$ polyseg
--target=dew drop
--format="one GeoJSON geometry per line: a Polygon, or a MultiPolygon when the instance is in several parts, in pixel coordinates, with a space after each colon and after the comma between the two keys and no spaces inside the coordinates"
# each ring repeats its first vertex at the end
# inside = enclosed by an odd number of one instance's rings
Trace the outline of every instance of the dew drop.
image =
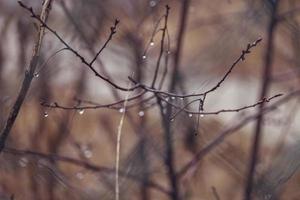
{"type": "Polygon", "coordinates": [[[84,177],[83,173],[79,172],[78,173],[77,171],[76,176],[79,180],[82,180],[84,177]]]}
{"type": "Polygon", "coordinates": [[[19,161],[20,162],[18,162],[20,166],[24,168],[25,167],[26,167],[28,163],[28,159],[26,157],[22,157],[19,161]]]}
{"type": "Polygon", "coordinates": [[[173,96],[170,98],[173,100],[175,100],[175,97],[173,96]]]}
{"type": "Polygon", "coordinates": [[[146,55],[144,55],[143,54],[142,59],[146,59],[146,55]]]}
{"type": "Polygon", "coordinates": [[[44,113],[44,117],[47,118],[49,116],[48,112],[45,111],[44,113]]]}
{"type": "Polygon", "coordinates": [[[91,150],[87,149],[85,150],[84,151],[84,156],[87,158],[91,158],[93,154],[91,150]]]}
{"type": "Polygon", "coordinates": [[[84,109],[80,109],[79,111],[78,109],[78,113],[81,115],[85,114],[84,113],[84,109]]]}
{"type": "Polygon", "coordinates": [[[169,97],[166,97],[165,100],[168,101],[169,101],[169,97]]]}
{"type": "Polygon", "coordinates": [[[141,117],[143,117],[145,113],[143,112],[145,111],[139,111],[138,115],[141,117]]]}
{"type": "Polygon", "coordinates": [[[203,118],[204,116],[204,114],[200,114],[200,117],[203,118]]]}
{"type": "Polygon", "coordinates": [[[188,115],[191,119],[193,115],[190,113],[188,115]]]}
{"type": "Polygon", "coordinates": [[[174,120],[174,118],[173,118],[169,121],[173,122],[174,120]]]}
{"type": "Polygon", "coordinates": [[[151,0],[149,3],[150,7],[155,7],[157,3],[155,0],[151,0]]]}
{"type": "Polygon", "coordinates": [[[168,56],[170,53],[171,55],[171,51],[167,51],[168,56]]]}
{"type": "Polygon", "coordinates": [[[39,77],[39,73],[34,73],[34,77],[37,78],[39,77]]]}
{"type": "Polygon", "coordinates": [[[120,108],[119,111],[121,113],[122,113],[126,110],[124,108],[120,108]]]}
{"type": "Polygon", "coordinates": [[[150,43],[150,46],[154,46],[154,42],[152,40],[150,43]]]}

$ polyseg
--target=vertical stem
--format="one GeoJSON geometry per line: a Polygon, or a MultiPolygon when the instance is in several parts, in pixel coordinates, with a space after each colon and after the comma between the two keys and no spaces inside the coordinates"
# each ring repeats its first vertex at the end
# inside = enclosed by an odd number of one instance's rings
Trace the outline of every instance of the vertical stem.
{"type": "MultiPolygon", "coordinates": [[[[169,181],[171,188],[172,193],[171,195],[173,200],[177,200],[180,199],[180,194],[178,186],[178,180],[176,174],[176,170],[175,166],[174,157],[173,137],[171,129],[170,118],[172,111],[172,106],[168,104],[167,109],[166,115],[163,111],[163,106],[161,100],[157,97],[158,105],[160,106],[160,110],[163,122],[164,132],[165,133],[164,137],[166,148],[166,153],[165,164],[167,168],[169,181]]],[[[186,28],[187,19],[190,0],[184,0],[182,6],[181,11],[180,22],[178,31],[176,49],[174,53],[174,66],[173,71],[171,77],[171,82],[169,87],[169,91],[173,93],[176,89],[176,86],[178,82],[180,58],[182,50],[182,46],[184,37],[184,33],[186,28]]]]}
{"type": "MultiPolygon", "coordinates": [[[[33,54],[30,63],[29,69],[25,71],[25,75],[20,91],[16,100],[11,110],[5,125],[2,131],[1,130],[0,141],[0,154],[5,147],[5,143],[8,136],[12,128],[19,113],[19,111],[24,101],[30,87],[33,78],[40,54],[40,51],[45,30],[45,27],[41,24],[39,28],[38,34],[35,43],[33,51],[33,54]]],[[[52,0],[46,0],[43,4],[42,11],[40,17],[43,22],[46,22],[50,11],[52,0]]],[[[21,1],[18,2],[21,6],[23,5],[21,1]]]]}
{"type": "MultiPolygon", "coordinates": [[[[260,95],[260,99],[263,99],[268,93],[270,87],[271,81],[270,83],[271,78],[272,66],[274,51],[274,44],[275,30],[277,22],[276,18],[278,5],[280,0],[276,0],[274,1],[270,1],[271,7],[271,16],[268,31],[267,45],[264,64],[261,89],[260,95]]],[[[255,171],[255,167],[256,163],[257,163],[261,137],[263,129],[262,124],[264,118],[262,114],[258,116],[255,129],[255,133],[252,145],[251,154],[251,158],[249,166],[249,172],[248,172],[244,195],[246,200],[250,200],[253,188],[254,177],[255,171]]],[[[263,113],[264,104],[260,104],[259,108],[259,113],[263,113]]]]}

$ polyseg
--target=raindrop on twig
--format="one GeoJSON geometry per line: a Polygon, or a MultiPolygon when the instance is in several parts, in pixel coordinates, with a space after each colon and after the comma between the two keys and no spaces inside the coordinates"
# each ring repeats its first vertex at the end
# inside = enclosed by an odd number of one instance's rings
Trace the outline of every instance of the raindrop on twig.
{"type": "Polygon", "coordinates": [[[84,109],[80,109],[79,111],[78,109],[78,113],[81,115],[85,114],[84,113],[84,109]]]}
{"type": "Polygon", "coordinates": [[[143,117],[145,113],[143,112],[145,111],[139,111],[138,115],[141,117],[143,117]]]}
{"type": "Polygon", "coordinates": [[[46,119],[49,115],[47,111],[44,112],[44,116],[46,119]]]}

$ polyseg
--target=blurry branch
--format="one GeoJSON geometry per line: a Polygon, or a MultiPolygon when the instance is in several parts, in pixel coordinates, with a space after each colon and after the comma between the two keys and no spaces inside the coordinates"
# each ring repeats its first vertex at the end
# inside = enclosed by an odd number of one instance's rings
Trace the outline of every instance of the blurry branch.
{"type": "Polygon", "coordinates": [[[264,107],[262,111],[244,118],[239,122],[222,131],[217,138],[212,141],[208,144],[196,154],[194,158],[182,167],[177,173],[179,177],[183,176],[193,167],[205,156],[212,151],[215,147],[223,142],[225,138],[244,127],[244,126],[257,119],[259,116],[264,115],[272,111],[277,109],[278,107],[279,106],[285,103],[291,99],[300,95],[300,90],[296,90],[296,91],[290,93],[286,95],[276,102],[271,105],[267,107],[264,107]]]}
{"type": "MultiPolygon", "coordinates": [[[[10,112],[9,116],[3,129],[1,132],[0,141],[0,151],[1,153],[4,147],[5,147],[5,143],[8,136],[11,130],[18,115],[20,109],[23,103],[31,84],[38,63],[38,59],[39,59],[42,42],[44,36],[45,28],[43,25],[47,20],[51,7],[52,0],[46,0],[43,5],[42,8],[41,14],[39,18],[41,23],[40,24],[38,32],[33,51],[33,53],[32,57],[30,61],[29,69],[25,71],[25,76],[22,84],[21,89],[15,102],[10,112]]],[[[22,6],[24,4],[20,1],[17,2],[22,6]]]]}
{"type": "Polygon", "coordinates": [[[290,17],[296,16],[296,15],[300,14],[300,7],[295,7],[297,8],[292,9],[281,14],[278,14],[278,16],[276,18],[277,21],[280,22],[286,20],[290,17]]]}
{"type": "Polygon", "coordinates": [[[212,192],[215,199],[216,200],[221,200],[221,199],[215,187],[213,185],[212,187],[212,192]]]}
{"type": "Polygon", "coordinates": [[[27,6],[21,2],[19,2],[22,7],[31,13],[31,17],[39,21],[42,25],[44,27],[52,33],[63,45],[77,57],[81,60],[81,62],[87,66],[95,75],[96,76],[105,81],[117,89],[124,91],[132,91],[138,87],[135,86],[131,88],[125,88],[121,86],[120,86],[113,82],[108,78],[107,78],[102,75],[92,66],[93,64],[100,54],[111,40],[113,36],[116,32],[117,25],[119,24],[119,20],[116,19],[113,26],[111,28],[110,34],[108,38],[104,44],[99,50],[92,60],[89,62],[80,54],[65,41],[56,31],[51,28],[44,22],[42,20],[33,10],[32,8],[27,6]]]}
{"type": "MultiPolygon", "coordinates": [[[[164,135],[165,149],[166,147],[165,154],[166,154],[165,161],[165,166],[167,170],[167,174],[169,183],[171,188],[172,199],[175,200],[181,199],[180,194],[180,189],[178,185],[178,180],[176,172],[174,147],[173,140],[173,134],[171,129],[170,118],[172,111],[172,107],[169,103],[166,108],[166,113],[164,113],[164,107],[162,103],[161,98],[159,98],[159,93],[155,93],[159,107],[162,120],[162,125],[164,129],[164,135]]],[[[188,10],[190,4],[190,0],[182,1],[181,13],[178,31],[176,48],[174,55],[174,65],[173,70],[171,74],[171,80],[168,89],[171,92],[175,92],[179,74],[179,65],[182,48],[183,40],[187,22],[188,10]]],[[[163,43],[163,39],[162,37],[161,54],[162,54],[163,43]]],[[[165,25],[165,30],[167,27],[167,16],[166,18],[165,25]]],[[[151,88],[155,88],[153,83],[151,88]]],[[[168,12],[168,6],[167,8],[167,14],[168,12]]]]}
{"type": "MultiPolygon", "coordinates": [[[[77,159],[64,156],[56,155],[58,154],[52,154],[37,152],[29,150],[22,150],[11,148],[5,147],[3,151],[5,153],[13,155],[22,156],[30,156],[44,159],[49,160],[53,160],[67,163],[82,167],[87,170],[93,171],[98,173],[115,174],[115,169],[96,165],[90,163],[86,161],[79,160],[77,159]]],[[[147,181],[147,186],[157,190],[169,196],[170,192],[162,186],[157,183],[150,181],[148,183],[147,181]]],[[[128,174],[127,172],[121,171],[119,172],[120,176],[131,179],[137,182],[140,182],[140,178],[134,175],[128,174]]]]}
{"type": "MultiPolygon", "coordinates": [[[[274,52],[274,48],[275,30],[277,23],[277,11],[279,4],[280,0],[272,1],[271,10],[272,10],[267,34],[268,34],[266,51],[265,54],[263,73],[261,87],[260,95],[260,99],[265,98],[268,94],[269,89],[271,84],[272,70],[272,65],[274,52]]],[[[263,130],[263,116],[264,115],[260,114],[257,119],[256,125],[254,133],[255,134],[251,148],[250,160],[249,165],[249,169],[245,186],[244,196],[245,200],[251,200],[251,196],[253,188],[254,176],[255,172],[255,168],[259,155],[260,140],[263,130]]],[[[258,113],[263,113],[264,109],[264,104],[260,104],[258,108],[258,113]]]]}

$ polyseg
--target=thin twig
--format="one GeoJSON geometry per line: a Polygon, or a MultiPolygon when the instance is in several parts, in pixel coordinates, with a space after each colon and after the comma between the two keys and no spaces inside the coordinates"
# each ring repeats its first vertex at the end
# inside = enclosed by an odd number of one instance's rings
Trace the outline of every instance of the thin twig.
{"type": "Polygon", "coordinates": [[[125,88],[116,84],[108,78],[100,74],[92,65],[99,55],[107,45],[108,43],[112,38],[112,37],[116,32],[116,26],[118,25],[119,21],[120,20],[115,20],[114,26],[111,27],[111,31],[110,35],[107,40],[104,44],[103,46],[98,52],[92,60],[93,61],[89,62],[76,50],[69,45],[55,30],[50,27],[34,12],[32,8],[27,6],[21,2],[19,1],[20,6],[22,7],[31,13],[31,17],[35,18],[37,20],[41,23],[43,27],[50,31],[63,45],[77,57],[81,60],[81,62],[87,66],[95,75],[97,77],[105,81],[117,89],[124,91],[132,91],[139,87],[138,86],[134,86],[131,88],[125,88]]]}
{"type": "Polygon", "coordinates": [[[246,117],[236,124],[231,126],[228,128],[222,131],[221,132],[218,137],[208,144],[195,155],[195,157],[186,164],[178,171],[177,176],[181,177],[189,171],[189,169],[196,165],[201,159],[209,153],[218,145],[223,142],[225,138],[237,131],[246,125],[254,120],[256,120],[259,116],[264,115],[272,111],[277,109],[277,107],[285,103],[291,99],[295,97],[300,95],[300,90],[297,90],[286,95],[276,102],[269,106],[264,108],[262,112],[259,112],[254,114],[247,117],[246,117]]]}

